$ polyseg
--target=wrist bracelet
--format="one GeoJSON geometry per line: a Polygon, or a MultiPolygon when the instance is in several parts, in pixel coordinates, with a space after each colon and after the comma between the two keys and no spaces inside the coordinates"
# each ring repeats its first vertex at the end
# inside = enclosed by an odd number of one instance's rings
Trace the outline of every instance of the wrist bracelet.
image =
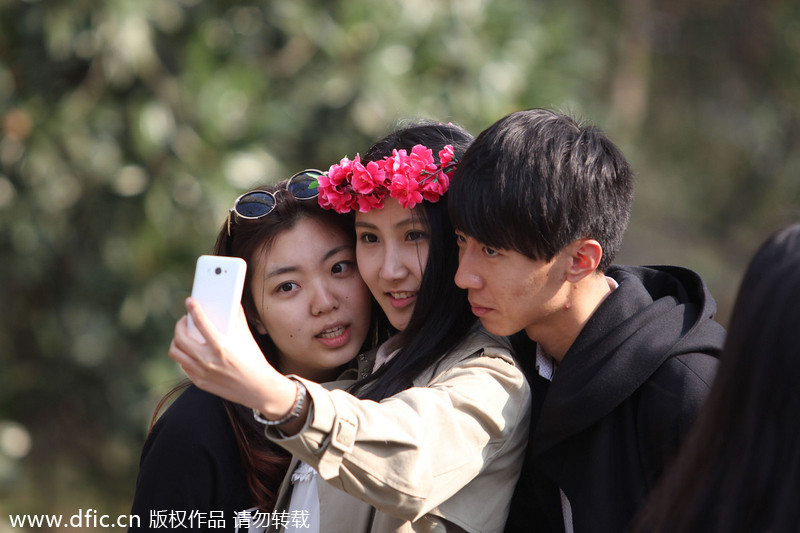
{"type": "Polygon", "coordinates": [[[292,377],[288,377],[296,384],[296,396],[292,407],[287,415],[277,420],[270,420],[264,417],[262,413],[257,409],[253,408],[252,410],[254,418],[257,422],[267,426],[275,426],[284,424],[298,417],[301,413],[305,405],[307,390],[302,382],[292,377]]]}

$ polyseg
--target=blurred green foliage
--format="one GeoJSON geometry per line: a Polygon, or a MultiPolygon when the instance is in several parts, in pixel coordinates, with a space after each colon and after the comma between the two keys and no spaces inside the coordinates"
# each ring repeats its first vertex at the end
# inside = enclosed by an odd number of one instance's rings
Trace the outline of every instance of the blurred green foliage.
{"type": "Polygon", "coordinates": [[[506,113],[527,107],[548,107],[569,112],[602,126],[629,156],[638,174],[637,204],[620,262],[685,264],[705,275],[726,317],[744,265],[767,232],[800,216],[800,4],[787,0],[665,1],[395,0],[299,1],[147,0],[0,0],[0,431],[0,531],[8,530],[8,513],[71,513],[91,507],[108,514],[128,512],[142,444],[155,403],[182,376],[165,354],[189,287],[196,256],[209,251],[231,200],[253,184],[275,181],[307,166],[321,168],[364,149],[406,117],[423,117],[460,123],[477,133],[506,113]]]}

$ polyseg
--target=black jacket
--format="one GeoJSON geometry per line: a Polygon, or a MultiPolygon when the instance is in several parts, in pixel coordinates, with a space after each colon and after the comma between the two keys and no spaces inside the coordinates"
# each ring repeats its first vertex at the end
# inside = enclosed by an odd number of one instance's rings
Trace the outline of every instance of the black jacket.
{"type": "MultiPolygon", "coordinates": [[[[563,521],[558,489],[563,490],[571,505],[575,533],[623,532],[679,446],[709,390],[718,362],[716,358],[724,343],[724,329],[712,320],[717,306],[700,277],[692,271],[677,267],[615,267],[606,273],[620,284],[597,309],[563,358],[550,385],[529,371],[534,397],[530,439],[522,474],[516,489],[506,531],[563,532],[563,521]]],[[[535,345],[529,345],[526,353],[517,352],[520,359],[535,359],[535,345]]]]}
{"type": "Polygon", "coordinates": [[[248,486],[245,471],[230,421],[221,399],[190,385],[175,401],[158,420],[144,444],[131,514],[139,517],[139,527],[130,527],[129,532],[150,531],[163,531],[167,529],[187,529],[199,531],[234,531],[236,513],[252,507],[253,496],[248,486]]]}

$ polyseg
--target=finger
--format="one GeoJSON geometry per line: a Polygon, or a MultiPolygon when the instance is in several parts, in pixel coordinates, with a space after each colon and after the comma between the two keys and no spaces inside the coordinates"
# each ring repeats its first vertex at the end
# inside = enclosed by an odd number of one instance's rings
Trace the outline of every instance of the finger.
{"type": "MultiPolygon", "coordinates": [[[[193,356],[199,353],[205,344],[204,340],[198,338],[190,332],[188,325],[188,315],[184,315],[175,325],[173,341],[177,348],[189,356],[193,356]]],[[[195,359],[199,359],[199,357],[195,357],[195,359]]]]}
{"type": "Polygon", "coordinates": [[[222,336],[219,331],[203,310],[202,307],[196,299],[189,297],[186,301],[186,305],[187,311],[191,314],[193,322],[195,326],[207,343],[211,343],[219,347],[222,336]]]}
{"type": "Polygon", "coordinates": [[[170,345],[168,352],[169,357],[179,365],[186,374],[190,376],[195,374],[197,372],[199,365],[199,361],[198,361],[188,353],[180,348],[174,338],[170,345]]]}

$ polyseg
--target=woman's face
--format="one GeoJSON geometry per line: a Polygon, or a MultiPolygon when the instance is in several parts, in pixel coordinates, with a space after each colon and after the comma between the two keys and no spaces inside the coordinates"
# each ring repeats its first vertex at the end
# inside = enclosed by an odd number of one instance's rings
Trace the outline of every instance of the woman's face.
{"type": "Polygon", "coordinates": [[[407,326],[414,308],[429,250],[429,227],[421,210],[403,208],[396,199],[386,199],[384,208],[356,214],[355,223],[357,239],[356,254],[359,269],[364,280],[393,326],[402,331],[407,326]]]}
{"type": "Polygon", "coordinates": [[[278,349],[281,370],[288,374],[295,374],[319,382],[336,379],[340,366],[354,359],[363,343],[369,330],[371,302],[367,288],[360,276],[356,265],[354,244],[346,234],[315,219],[306,217],[299,220],[293,228],[278,235],[271,247],[255,255],[253,261],[252,294],[259,316],[256,326],[259,333],[269,335],[278,349]]]}

